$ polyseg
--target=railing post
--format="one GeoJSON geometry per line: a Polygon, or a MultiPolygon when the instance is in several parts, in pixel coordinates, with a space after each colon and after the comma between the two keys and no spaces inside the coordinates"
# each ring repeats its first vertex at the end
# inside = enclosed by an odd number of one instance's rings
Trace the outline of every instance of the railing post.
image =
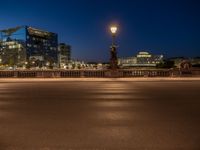
{"type": "Polygon", "coordinates": [[[18,76],[18,71],[14,71],[14,77],[17,78],[18,76]]]}

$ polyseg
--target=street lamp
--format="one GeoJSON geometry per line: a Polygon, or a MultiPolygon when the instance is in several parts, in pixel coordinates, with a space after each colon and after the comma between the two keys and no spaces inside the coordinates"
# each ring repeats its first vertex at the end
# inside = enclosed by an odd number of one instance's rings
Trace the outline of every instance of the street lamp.
{"type": "Polygon", "coordinates": [[[110,69],[112,70],[116,70],[118,67],[117,63],[118,65],[117,58],[117,53],[116,49],[117,47],[115,43],[115,39],[116,35],[118,29],[117,26],[111,26],[110,29],[112,36],[112,41],[111,50],[110,65],[110,69]]]}
{"type": "Polygon", "coordinates": [[[116,27],[118,26],[111,26],[110,29],[112,34],[116,34],[118,28],[116,27]]]}
{"type": "Polygon", "coordinates": [[[110,29],[112,36],[112,46],[116,45],[115,44],[115,40],[116,34],[118,29],[117,26],[111,26],[110,29]]]}

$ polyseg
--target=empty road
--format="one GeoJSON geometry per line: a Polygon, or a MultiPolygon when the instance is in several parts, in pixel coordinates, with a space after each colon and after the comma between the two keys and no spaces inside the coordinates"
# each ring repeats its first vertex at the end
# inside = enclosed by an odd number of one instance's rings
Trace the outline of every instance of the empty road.
{"type": "Polygon", "coordinates": [[[124,150],[128,149],[139,150],[200,150],[200,80],[195,81],[183,80],[170,80],[162,81],[156,80],[122,81],[115,79],[110,79],[103,81],[83,81],[49,80],[36,79],[18,80],[6,80],[0,79],[0,150],[108,150],[124,150]]]}

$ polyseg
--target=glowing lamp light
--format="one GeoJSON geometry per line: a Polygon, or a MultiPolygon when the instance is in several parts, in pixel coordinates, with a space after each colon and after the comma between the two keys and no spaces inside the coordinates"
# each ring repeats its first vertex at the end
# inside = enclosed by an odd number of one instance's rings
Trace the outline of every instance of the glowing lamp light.
{"type": "Polygon", "coordinates": [[[118,28],[116,26],[112,26],[110,29],[112,34],[116,34],[118,28]]]}

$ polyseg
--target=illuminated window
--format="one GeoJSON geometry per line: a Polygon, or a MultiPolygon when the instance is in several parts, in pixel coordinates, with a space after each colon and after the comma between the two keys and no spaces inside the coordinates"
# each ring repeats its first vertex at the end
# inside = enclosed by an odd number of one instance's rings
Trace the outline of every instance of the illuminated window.
{"type": "Polygon", "coordinates": [[[31,47],[31,44],[27,44],[28,47],[31,47]]]}

